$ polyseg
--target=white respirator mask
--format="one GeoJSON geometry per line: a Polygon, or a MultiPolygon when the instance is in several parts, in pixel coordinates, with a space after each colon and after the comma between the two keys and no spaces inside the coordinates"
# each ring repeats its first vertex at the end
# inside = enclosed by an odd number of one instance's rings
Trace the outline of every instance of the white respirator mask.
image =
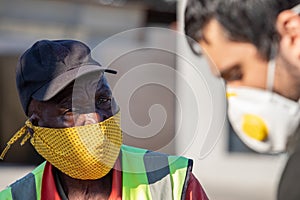
{"type": "Polygon", "coordinates": [[[249,147],[255,151],[261,153],[280,153],[286,151],[286,145],[289,137],[295,132],[298,127],[300,119],[300,108],[299,103],[272,92],[275,73],[275,60],[270,60],[268,66],[267,90],[247,87],[233,87],[227,86],[228,108],[228,117],[233,129],[242,141],[249,147]]]}

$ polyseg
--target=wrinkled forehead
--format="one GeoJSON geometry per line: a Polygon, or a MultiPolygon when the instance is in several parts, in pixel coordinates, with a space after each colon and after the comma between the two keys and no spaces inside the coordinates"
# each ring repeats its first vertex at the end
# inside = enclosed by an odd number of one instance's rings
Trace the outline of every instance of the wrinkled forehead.
{"type": "Polygon", "coordinates": [[[108,83],[106,78],[104,75],[104,73],[91,73],[89,74],[84,75],[80,77],[79,77],[73,81],[73,92],[75,92],[78,90],[84,90],[87,92],[96,92],[97,89],[100,89],[104,87],[108,87],[108,83]]]}
{"type": "Polygon", "coordinates": [[[92,74],[87,74],[80,77],[79,77],[69,84],[61,91],[51,99],[50,100],[51,102],[58,103],[66,99],[74,99],[72,100],[83,98],[88,98],[93,99],[100,93],[112,94],[106,78],[103,73],[90,73],[92,74]]]}

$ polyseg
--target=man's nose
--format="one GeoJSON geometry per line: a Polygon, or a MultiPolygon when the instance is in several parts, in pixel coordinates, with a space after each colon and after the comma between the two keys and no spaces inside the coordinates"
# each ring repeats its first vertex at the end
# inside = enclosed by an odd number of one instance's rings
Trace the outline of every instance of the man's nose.
{"type": "Polygon", "coordinates": [[[101,122],[100,116],[96,113],[89,113],[87,114],[83,114],[84,116],[84,124],[82,125],[94,124],[99,122],[100,120],[101,122]]]}
{"type": "Polygon", "coordinates": [[[75,121],[75,126],[81,126],[85,125],[98,123],[98,122],[102,121],[100,115],[98,113],[94,113],[95,112],[91,113],[86,113],[80,114],[76,120],[75,121]]]}

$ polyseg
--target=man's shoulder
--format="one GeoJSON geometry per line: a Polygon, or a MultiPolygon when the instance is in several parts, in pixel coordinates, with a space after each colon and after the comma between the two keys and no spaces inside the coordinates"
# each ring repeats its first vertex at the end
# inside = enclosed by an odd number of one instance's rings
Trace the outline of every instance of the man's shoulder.
{"type": "Polygon", "coordinates": [[[147,151],[149,150],[137,147],[127,145],[123,144],[122,143],[121,148],[122,152],[133,152],[140,153],[138,152],[142,153],[147,151]]]}
{"type": "Polygon", "coordinates": [[[6,200],[13,198],[13,196],[17,196],[14,194],[19,194],[24,192],[25,188],[27,189],[25,190],[31,190],[35,189],[35,185],[33,185],[35,178],[33,174],[32,173],[28,173],[28,174],[21,178],[17,180],[13,183],[8,186],[3,190],[0,193],[0,199],[8,199],[6,200]]]}
{"type": "Polygon", "coordinates": [[[17,180],[6,188],[0,192],[0,199],[2,199],[2,196],[8,196],[9,194],[16,193],[21,194],[16,196],[20,196],[24,190],[24,193],[25,191],[27,195],[28,191],[35,190],[36,188],[36,180],[39,176],[41,178],[42,176],[45,164],[45,162],[41,164],[32,171],[26,175],[17,180]]]}
{"type": "Polygon", "coordinates": [[[122,145],[121,148],[122,153],[122,157],[124,156],[131,161],[134,160],[142,160],[145,165],[155,166],[160,168],[161,166],[162,165],[167,166],[171,169],[183,168],[188,167],[190,172],[191,171],[193,164],[193,160],[182,156],[173,155],[155,151],[153,151],[141,148],[126,145],[122,145]]]}
{"type": "Polygon", "coordinates": [[[171,157],[178,158],[182,158],[190,160],[192,160],[183,156],[174,155],[161,152],[157,151],[150,150],[142,148],[126,145],[122,144],[121,149],[122,152],[131,153],[141,154],[157,156],[171,157]]]}

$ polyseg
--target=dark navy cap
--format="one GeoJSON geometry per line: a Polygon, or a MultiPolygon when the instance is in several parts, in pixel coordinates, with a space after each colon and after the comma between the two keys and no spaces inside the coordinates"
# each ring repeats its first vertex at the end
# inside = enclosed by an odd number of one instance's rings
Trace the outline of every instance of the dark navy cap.
{"type": "Polygon", "coordinates": [[[16,70],[16,81],[20,100],[23,108],[26,115],[28,115],[28,107],[32,98],[39,101],[45,101],[49,100],[77,78],[83,75],[94,72],[103,73],[105,71],[112,73],[117,73],[113,70],[106,69],[93,59],[90,54],[91,52],[88,46],[79,41],[71,40],[56,40],[52,41],[46,40],[42,40],[37,42],[20,57],[16,70]]]}

